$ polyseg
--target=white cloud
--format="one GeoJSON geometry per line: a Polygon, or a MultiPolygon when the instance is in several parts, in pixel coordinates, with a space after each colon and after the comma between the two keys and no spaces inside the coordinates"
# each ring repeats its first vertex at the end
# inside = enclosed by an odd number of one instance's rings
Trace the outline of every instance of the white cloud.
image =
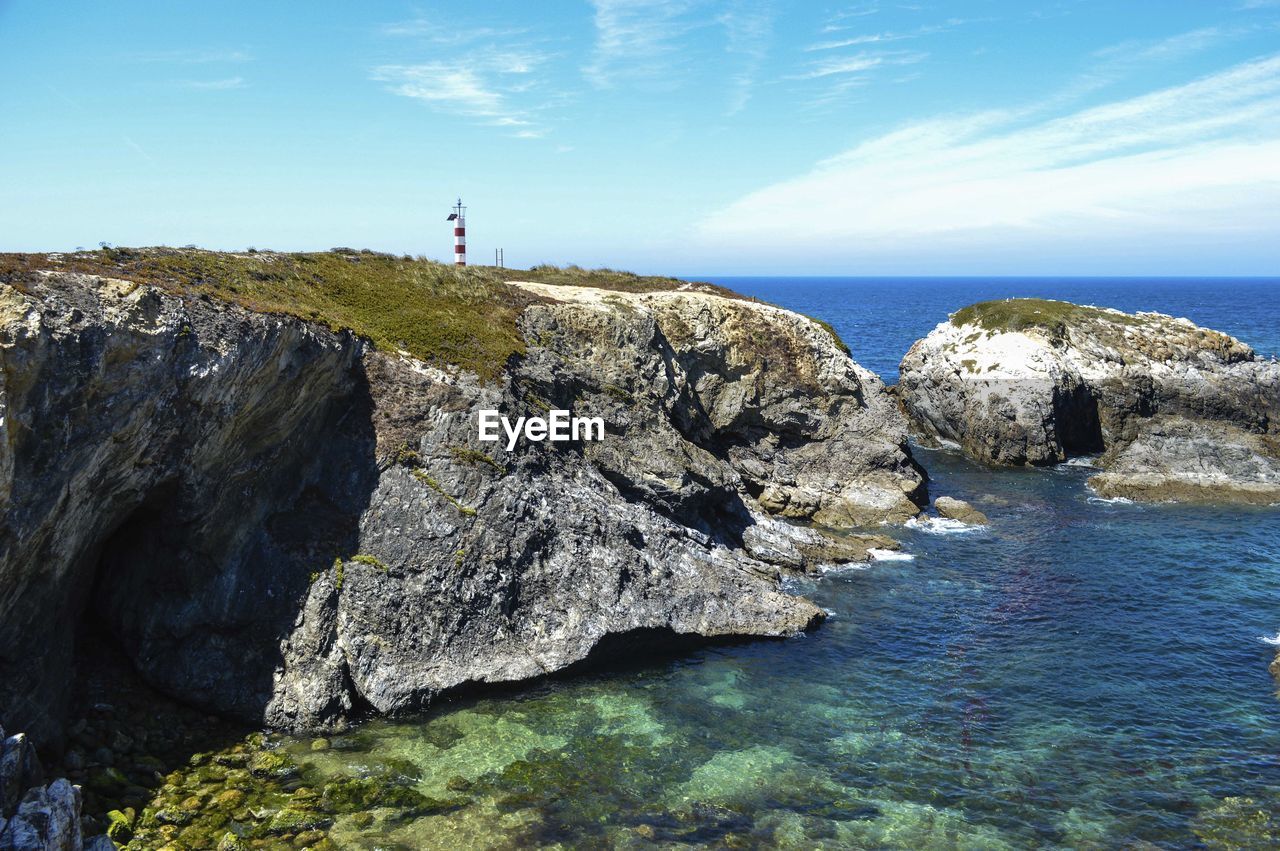
{"type": "Polygon", "coordinates": [[[879,4],[874,2],[858,4],[836,12],[828,17],[826,25],[822,28],[824,32],[833,32],[848,29],[847,25],[840,23],[844,21],[875,15],[879,12],[879,4]]]}
{"type": "MultiPolygon", "coordinates": [[[[801,92],[800,96],[807,110],[820,110],[847,103],[846,95],[873,82],[877,70],[895,66],[916,64],[928,59],[929,53],[922,51],[875,49],[871,47],[931,36],[970,22],[966,19],[952,17],[938,23],[901,31],[885,31],[843,35],[827,38],[805,46],[802,52],[818,54],[822,57],[808,62],[800,72],[789,75],[789,79],[815,81],[816,87],[801,92]],[[849,48],[865,48],[856,53],[843,52],[849,48]]],[[[875,14],[880,10],[876,4],[851,7],[836,13],[820,31],[825,34],[844,33],[854,29],[854,25],[845,22],[875,14]]],[[[921,73],[895,75],[888,80],[894,84],[903,84],[919,78],[921,73]]],[[[899,4],[898,9],[919,9],[899,4]]]]}
{"type": "Polygon", "coordinates": [[[775,13],[775,0],[591,0],[595,39],[590,59],[581,71],[588,82],[600,89],[624,84],[653,91],[668,91],[679,87],[694,71],[705,72],[724,80],[728,98],[726,113],[730,116],[742,110],[750,99],[772,39],[775,13]],[[708,53],[705,45],[695,38],[718,30],[724,34],[724,54],[708,53]]]}
{"type": "MultiPolygon", "coordinates": [[[[963,19],[953,18],[942,24],[926,26],[906,32],[880,32],[840,38],[815,43],[804,48],[806,52],[824,51],[862,45],[915,39],[944,32],[969,22],[963,19]]],[[[824,28],[823,32],[830,32],[830,28],[824,28]]],[[[842,27],[838,29],[848,29],[848,27],[842,27]]]]}
{"type": "Polygon", "coordinates": [[[931,252],[943,245],[1005,246],[1029,241],[1051,245],[1095,235],[1144,239],[1217,230],[1271,234],[1280,245],[1280,59],[1279,55],[1239,65],[1191,83],[1049,119],[1030,120],[1035,108],[919,122],[867,142],[819,164],[806,175],[758,190],[713,214],[699,226],[701,238],[711,244],[747,247],[840,244],[865,254],[931,252]]]}
{"type": "Polygon", "coordinates": [[[864,52],[855,55],[825,60],[812,64],[807,71],[797,75],[797,79],[814,79],[838,75],[858,73],[885,65],[900,65],[913,64],[927,58],[927,54],[919,52],[891,52],[869,53],[864,52]]]}
{"type": "Polygon", "coordinates": [[[461,25],[456,19],[442,23],[423,16],[419,16],[412,19],[383,25],[378,29],[382,35],[392,37],[412,38],[439,45],[460,45],[484,41],[505,40],[524,34],[527,30],[516,28],[481,27],[461,25]]]}
{"type": "Polygon", "coordinates": [[[661,82],[669,78],[668,72],[673,63],[679,62],[680,39],[699,24],[688,14],[701,5],[699,0],[592,0],[596,37],[592,59],[583,71],[589,81],[601,88],[609,87],[618,79],[642,80],[661,82]]]}
{"type": "Polygon", "coordinates": [[[397,65],[382,66],[374,70],[374,79],[392,84],[391,90],[396,94],[437,104],[467,115],[493,117],[500,117],[505,104],[501,94],[489,88],[474,70],[449,63],[433,62],[409,66],[397,65]]]}
{"type": "Polygon", "coordinates": [[[727,39],[726,51],[741,58],[742,64],[730,79],[730,101],[727,113],[732,115],[741,111],[750,99],[756,76],[767,53],[773,30],[773,9],[770,3],[750,2],[746,0],[733,0],[717,21],[725,28],[727,39]]]}
{"type": "Polygon", "coordinates": [[[543,133],[532,128],[534,109],[514,103],[515,97],[529,92],[533,84],[526,79],[545,61],[544,55],[523,51],[492,50],[473,53],[466,62],[440,61],[401,65],[383,65],[373,70],[372,79],[389,84],[389,90],[395,94],[421,101],[436,109],[474,119],[499,127],[526,127],[515,135],[519,138],[532,138],[543,133]]]}

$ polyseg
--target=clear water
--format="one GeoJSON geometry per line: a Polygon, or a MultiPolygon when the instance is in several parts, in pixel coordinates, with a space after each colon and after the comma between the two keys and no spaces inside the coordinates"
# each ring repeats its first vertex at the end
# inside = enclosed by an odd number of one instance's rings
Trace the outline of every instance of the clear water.
{"type": "MultiPolygon", "coordinates": [[[[372,723],[314,753],[305,742],[287,743],[313,779],[395,771],[456,810],[418,817],[379,812],[371,823],[340,818],[331,835],[342,846],[363,848],[646,847],[656,842],[718,847],[851,848],[1113,848],[1149,842],[1161,847],[1273,847],[1280,843],[1280,705],[1266,667],[1275,649],[1259,640],[1280,630],[1280,512],[1275,509],[1143,506],[1097,501],[1086,488],[1087,468],[990,471],[949,453],[920,451],[938,493],[970,499],[992,518],[990,529],[943,534],[926,527],[896,531],[913,560],[884,561],[798,586],[835,615],[807,637],[717,647],[612,672],[546,681],[509,695],[444,704],[426,720],[372,723]]],[[[980,298],[1023,293],[1172,312],[1236,334],[1264,352],[1280,349],[1280,288],[1276,283],[1040,282],[830,282],[735,279],[727,284],[833,322],[865,365],[892,376],[902,351],[950,311],[980,298]]]]}

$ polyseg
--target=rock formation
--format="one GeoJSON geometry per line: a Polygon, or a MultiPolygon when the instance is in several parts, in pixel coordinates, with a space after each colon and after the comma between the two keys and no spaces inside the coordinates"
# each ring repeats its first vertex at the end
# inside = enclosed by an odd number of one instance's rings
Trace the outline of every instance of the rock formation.
{"type": "Polygon", "coordinates": [[[816,623],[822,611],[780,588],[780,572],[830,554],[829,537],[786,521],[803,520],[835,528],[910,517],[924,501],[923,476],[908,454],[905,421],[878,380],[850,360],[837,339],[817,323],[779,309],[703,291],[631,293],[529,285],[531,303],[518,320],[528,348],[489,383],[462,369],[441,369],[312,322],[128,281],[66,272],[32,271],[0,285],[0,709],[7,722],[54,742],[66,703],[77,630],[91,620],[115,638],[147,681],[184,701],[250,722],[296,728],[333,726],[368,710],[389,713],[419,709],[445,689],[469,683],[513,681],[555,671],[583,659],[605,636],[784,636],[816,623]],[[522,442],[513,449],[477,440],[478,410],[537,415],[555,407],[606,419],[608,435],[596,443],[522,442]]]}
{"type": "Polygon", "coordinates": [[[934,503],[934,507],[940,517],[972,525],[986,525],[990,522],[987,516],[966,501],[946,496],[939,496],[934,503]]]}
{"type": "Polygon", "coordinates": [[[1280,364],[1263,360],[1238,339],[1154,312],[1136,314],[1035,299],[1014,299],[975,305],[959,311],[912,347],[901,363],[898,398],[924,439],[954,442],[973,457],[995,464],[1055,464],[1073,456],[1104,453],[1098,462],[1104,471],[1090,482],[1101,495],[1154,500],[1229,500],[1264,503],[1280,501],[1280,364]]]}
{"type": "Polygon", "coordinates": [[[115,846],[103,835],[85,843],[81,831],[81,793],[79,788],[62,778],[46,783],[33,746],[24,734],[18,733],[8,737],[0,726],[0,851],[81,851],[87,847],[91,851],[111,851],[115,846]]]}

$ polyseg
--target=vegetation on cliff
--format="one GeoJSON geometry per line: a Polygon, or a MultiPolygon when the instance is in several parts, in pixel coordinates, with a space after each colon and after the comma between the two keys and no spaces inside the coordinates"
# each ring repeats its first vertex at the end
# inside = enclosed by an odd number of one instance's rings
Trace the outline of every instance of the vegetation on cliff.
{"type": "Polygon", "coordinates": [[[1064,332],[1067,327],[1091,320],[1103,320],[1119,324],[1138,325],[1141,321],[1134,316],[1091,306],[1078,305],[1062,301],[1034,298],[1012,298],[978,303],[960,309],[951,315],[951,323],[956,326],[975,325],[990,331],[1021,331],[1037,327],[1056,335],[1064,332]]]}
{"type": "Polygon", "coordinates": [[[505,280],[527,276],[552,284],[586,285],[631,291],[674,289],[684,283],[672,278],[647,278],[628,273],[542,266],[530,271],[476,267],[461,268],[425,259],[346,249],[309,253],[258,252],[229,253],[192,249],[152,248],[105,248],[100,250],[61,254],[0,254],[0,280],[21,287],[23,275],[39,271],[70,271],[115,278],[153,286],[188,297],[212,296],[258,312],[285,314],[352,331],[373,341],[379,348],[404,351],[428,363],[461,367],[489,379],[501,372],[509,357],[525,350],[515,323],[523,309],[538,297],[505,284],[505,280]]]}
{"type": "MultiPolygon", "coordinates": [[[[520,280],[556,286],[587,286],[633,294],[677,290],[701,292],[739,300],[743,297],[723,287],[662,276],[644,276],[625,271],[542,264],[527,270],[478,266],[462,268],[426,259],[343,248],[322,252],[221,252],[190,248],[137,248],[105,247],[99,250],[42,254],[0,254],[0,282],[20,287],[25,276],[42,271],[80,272],[153,286],[187,297],[214,297],[258,312],[284,314],[324,324],[335,330],[348,329],[386,350],[401,350],[432,365],[461,367],[489,381],[501,373],[511,356],[524,353],[525,345],[515,323],[525,307],[540,297],[505,282],[520,280]]],[[[847,347],[829,324],[817,320],[845,351],[847,347]]]]}

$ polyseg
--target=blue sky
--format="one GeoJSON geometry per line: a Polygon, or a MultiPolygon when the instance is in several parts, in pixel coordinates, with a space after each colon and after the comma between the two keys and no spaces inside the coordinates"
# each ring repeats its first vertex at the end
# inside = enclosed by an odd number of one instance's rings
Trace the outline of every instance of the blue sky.
{"type": "Polygon", "coordinates": [[[556,261],[685,274],[1273,274],[1280,272],[1280,0],[957,0],[930,2],[785,3],[768,0],[596,0],[592,2],[120,3],[0,1],[0,250],[57,250],[108,243],[311,249],[345,245],[450,258],[448,208],[459,193],[468,203],[470,256],[480,262],[502,245],[510,266],[556,261]]]}

